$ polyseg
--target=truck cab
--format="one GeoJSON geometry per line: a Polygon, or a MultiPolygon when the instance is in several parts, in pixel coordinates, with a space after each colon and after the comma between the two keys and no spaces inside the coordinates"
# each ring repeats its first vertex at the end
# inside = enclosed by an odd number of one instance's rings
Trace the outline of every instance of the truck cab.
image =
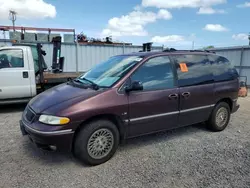
{"type": "Polygon", "coordinates": [[[0,86],[0,103],[7,103],[23,101],[27,101],[31,98],[37,94],[36,86],[35,71],[35,65],[31,47],[27,46],[12,46],[8,47],[0,47],[0,81],[1,79],[0,86]]]}
{"type": "Polygon", "coordinates": [[[42,48],[42,44],[13,44],[13,46],[4,47],[0,47],[0,104],[20,103],[27,102],[33,97],[41,92],[54,86],[66,82],[70,79],[78,77],[81,73],[75,73],[63,72],[64,57],[60,57],[60,53],[55,53],[60,51],[60,45],[58,48],[58,43],[54,43],[52,69],[48,71],[48,68],[45,62],[43,56],[47,54],[42,48]]]}

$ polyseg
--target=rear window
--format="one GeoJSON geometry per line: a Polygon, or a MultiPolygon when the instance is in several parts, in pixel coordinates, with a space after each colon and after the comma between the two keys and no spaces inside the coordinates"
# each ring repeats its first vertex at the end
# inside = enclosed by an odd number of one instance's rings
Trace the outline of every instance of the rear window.
{"type": "Polygon", "coordinates": [[[235,79],[239,76],[237,71],[232,64],[227,58],[221,56],[213,55],[209,55],[208,58],[212,66],[211,65],[211,69],[212,71],[214,76],[214,80],[215,82],[226,81],[234,80],[235,79]]]}
{"type": "Polygon", "coordinates": [[[192,54],[190,55],[176,55],[172,56],[175,62],[176,68],[177,68],[178,80],[178,85],[181,87],[195,85],[199,85],[203,84],[212,83],[213,81],[213,74],[211,70],[211,65],[206,55],[202,55],[192,54]]]}
{"type": "MultiPolygon", "coordinates": [[[[37,47],[35,46],[30,46],[31,48],[31,50],[33,58],[34,63],[35,73],[38,73],[39,69],[39,64],[38,60],[39,62],[37,47]]],[[[44,60],[43,55],[41,61],[42,61],[41,64],[42,62],[42,67],[43,69],[47,69],[47,66],[44,60]]]]}

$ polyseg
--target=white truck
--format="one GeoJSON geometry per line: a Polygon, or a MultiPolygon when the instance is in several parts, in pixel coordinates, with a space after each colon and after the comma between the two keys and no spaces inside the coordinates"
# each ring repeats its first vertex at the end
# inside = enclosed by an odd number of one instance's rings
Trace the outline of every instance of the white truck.
{"type": "MultiPolygon", "coordinates": [[[[47,66],[44,61],[43,56],[45,53],[41,48],[41,44],[33,45],[20,45],[16,45],[5,47],[0,47],[0,105],[5,104],[25,102],[29,101],[34,96],[48,88],[52,87],[55,85],[65,82],[69,79],[79,76],[79,73],[64,73],[59,71],[58,73],[47,72],[47,66]]],[[[53,58],[58,60],[58,57],[53,58]]],[[[52,54],[58,54],[57,52],[52,54]]]]}

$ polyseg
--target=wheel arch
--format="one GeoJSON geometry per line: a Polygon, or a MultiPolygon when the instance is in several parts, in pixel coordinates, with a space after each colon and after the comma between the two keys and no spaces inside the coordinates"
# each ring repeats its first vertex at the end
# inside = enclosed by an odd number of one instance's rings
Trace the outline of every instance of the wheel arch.
{"type": "Polygon", "coordinates": [[[218,101],[217,101],[216,105],[220,103],[220,102],[224,102],[228,104],[230,108],[231,112],[233,108],[233,100],[231,98],[227,97],[225,98],[223,98],[218,101]]]}
{"type": "Polygon", "coordinates": [[[80,129],[84,128],[87,124],[93,121],[100,120],[100,119],[105,120],[111,121],[111,122],[115,124],[119,132],[120,136],[120,140],[124,140],[125,139],[126,131],[125,124],[119,116],[114,114],[101,114],[90,117],[82,122],[81,123],[75,131],[72,143],[72,147],[73,146],[75,139],[77,135],[80,130],[80,129]]]}

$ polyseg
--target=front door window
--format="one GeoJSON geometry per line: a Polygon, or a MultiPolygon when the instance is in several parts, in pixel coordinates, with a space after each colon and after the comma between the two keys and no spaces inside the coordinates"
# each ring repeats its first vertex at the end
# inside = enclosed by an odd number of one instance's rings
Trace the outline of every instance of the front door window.
{"type": "Polygon", "coordinates": [[[140,67],[138,69],[131,77],[132,82],[133,81],[138,81],[142,82],[143,86],[143,91],[149,91],[160,90],[172,88],[175,86],[174,77],[172,69],[172,65],[168,56],[162,56],[160,57],[153,58],[149,60],[140,67]]]}
{"type": "Polygon", "coordinates": [[[0,51],[0,68],[13,68],[11,67],[17,68],[24,67],[23,54],[22,50],[18,49],[12,49],[10,50],[4,50],[0,51]]]}

